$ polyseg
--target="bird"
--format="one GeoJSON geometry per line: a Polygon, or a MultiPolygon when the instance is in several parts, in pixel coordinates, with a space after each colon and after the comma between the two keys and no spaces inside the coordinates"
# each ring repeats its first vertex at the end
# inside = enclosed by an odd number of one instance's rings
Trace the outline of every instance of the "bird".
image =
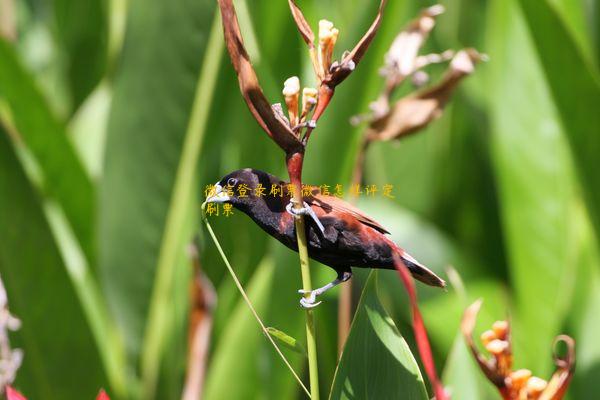
{"type": "Polygon", "coordinates": [[[264,231],[292,250],[298,251],[298,247],[293,214],[304,214],[309,216],[305,221],[309,257],[335,270],[337,275],[333,281],[322,287],[310,291],[298,290],[303,296],[300,300],[300,305],[305,308],[312,308],[321,303],[315,300],[328,290],[352,278],[352,268],[395,269],[395,258],[400,258],[415,279],[430,286],[445,288],[445,281],[406,252],[388,237],[389,232],[380,224],[357,208],[339,197],[321,193],[319,186],[308,186],[308,190],[303,190],[304,206],[299,212],[292,207],[293,201],[290,190],[290,184],[275,176],[257,169],[245,168],[229,173],[210,188],[205,203],[229,203],[236,209],[247,215],[264,231]]]}

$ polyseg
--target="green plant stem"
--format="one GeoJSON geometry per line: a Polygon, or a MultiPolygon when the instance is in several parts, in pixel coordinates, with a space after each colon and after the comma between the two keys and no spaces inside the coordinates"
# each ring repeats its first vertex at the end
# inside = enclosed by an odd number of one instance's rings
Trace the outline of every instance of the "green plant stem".
{"type": "MultiPolygon", "coordinates": [[[[307,348],[311,394],[312,400],[319,400],[319,383],[317,357],[316,339],[315,330],[314,317],[312,309],[306,309],[306,332],[307,348]]],[[[304,290],[308,291],[312,290],[311,278],[309,264],[304,217],[295,218],[295,223],[298,246],[303,287],[304,290]]]]}
{"type": "MultiPolygon", "coordinates": [[[[311,309],[306,309],[306,334],[311,396],[312,400],[319,400],[319,391],[317,354],[315,328],[313,310],[311,309]]],[[[295,225],[303,286],[303,290],[309,292],[312,288],[307,244],[306,237],[305,221],[303,216],[295,216],[295,225]]],[[[293,196],[295,209],[301,209],[303,206],[301,177],[304,153],[296,153],[287,157],[287,163],[288,171],[294,190],[293,196]]]]}
{"type": "Polygon", "coordinates": [[[279,347],[275,342],[253,305],[240,282],[215,235],[213,230],[205,216],[203,216],[208,231],[220,254],[230,274],[248,307],[259,324],[263,332],[287,367],[293,375],[296,380],[308,396],[309,398],[313,398],[310,393],[289,362],[283,354],[279,347]]]}

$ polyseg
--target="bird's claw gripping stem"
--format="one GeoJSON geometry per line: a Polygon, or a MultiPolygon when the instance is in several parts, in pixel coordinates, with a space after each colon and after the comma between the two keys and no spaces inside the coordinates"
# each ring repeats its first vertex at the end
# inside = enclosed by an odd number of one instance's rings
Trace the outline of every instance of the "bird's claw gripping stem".
{"type": "Polygon", "coordinates": [[[296,132],[303,128],[315,129],[317,125],[315,120],[311,120],[298,124],[291,129],[293,130],[291,131],[296,132]]]}
{"type": "Polygon", "coordinates": [[[353,276],[351,270],[343,270],[338,272],[338,276],[333,281],[322,287],[313,290],[309,290],[301,289],[297,292],[309,296],[302,297],[300,301],[300,305],[304,308],[313,308],[319,305],[323,301],[316,302],[316,297],[322,294],[331,289],[339,284],[348,280],[353,276]]]}
{"type": "Polygon", "coordinates": [[[313,210],[306,202],[303,202],[303,207],[299,209],[295,209],[295,202],[293,198],[286,206],[287,212],[294,216],[309,215],[315,222],[323,234],[325,229],[313,210]]]}
{"type": "Polygon", "coordinates": [[[317,290],[308,290],[300,289],[297,293],[304,294],[309,294],[309,296],[307,297],[303,297],[300,299],[300,303],[301,307],[307,309],[311,309],[316,307],[322,303],[322,301],[320,301],[316,302],[316,296],[320,294],[317,288],[317,290]]]}

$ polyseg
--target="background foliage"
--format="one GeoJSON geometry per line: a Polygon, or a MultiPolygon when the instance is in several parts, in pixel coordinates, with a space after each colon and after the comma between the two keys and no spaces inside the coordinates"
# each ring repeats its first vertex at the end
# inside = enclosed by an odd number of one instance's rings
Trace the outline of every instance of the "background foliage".
{"type": "MultiPolygon", "coordinates": [[[[200,226],[199,211],[203,188],[234,169],[252,167],[285,176],[281,154],[253,121],[239,93],[236,78],[225,55],[214,0],[54,0],[16,0],[16,40],[0,39],[0,273],[6,286],[12,311],[24,324],[12,341],[26,353],[16,384],[32,398],[90,399],[102,385],[116,398],[180,398],[185,370],[189,280],[193,276],[185,247],[200,226]]],[[[600,4],[595,0],[441,0],[446,9],[428,43],[426,51],[473,46],[491,56],[463,85],[442,118],[423,132],[394,145],[378,143],[369,148],[365,182],[394,185],[395,200],[361,198],[360,207],[387,226],[399,244],[440,274],[451,263],[461,275],[466,290],[446,293],[419,287],[423,310],[444,379],[457,399],[496,398],[473,364],[458,334],[459,318],[467,302],[483,296],[482,327],[509,314],[514,322],[516,365],[547,377],[551,370],[551,341],[560,332],[570,333],[578,342],[578,363],[570,398],[584,398],[599,391],[600,375],[600,268],[598,256],[600,177],[597,166],[600,149],[600,76],[600,4]]],[[[225,270],[215,248],[200,231],[202,265],[218,292],[205,398],[300,398],[298,387],[260,333],[225,270]]],[[[390,0],[379,34],[357,71],[338,90],[330,108],[321,121],[307,152],[304,181],[317,184],[348,184],[362,128],[349,125],[350,116],[364,112],[382,87],[378,69],[394,36],[428,1],[390,0]]],[[[244,216],[237,215],[212,221],[224,248],[266,323],[302,339],[303,315],[297,307],[300,278],[296,256],[266,236],[244,216]]],[[[282,82],[291,75],[312,76],[309,61],[284,0],[236,1],[245,38],[268,98],[279,102],[282,82]]],[[[387,311],[412,347],[405,294],[393,272],[379,272],[379,301],[374,295],[376,275],[370,279],[351,340],[360,342],[387,311]]],[[[309,21],[327,18],[341,28],[338,50],[350,47],[368,26],[377,7],[376,1],[300,0],[309,21]]],[[[336,294],[335,290],[316,311],[322,390],[328,393],[336,367],[336,294]]],[[[344,377],[358,372],[344,358],[333,387],[336,394],[344,377]]],[[[334,272],[313,263],[316,283],[330,281],[334,272]]],[[[303,356],[289,352],[293,366],[302,371],[303,356]]],[[[386,343],[404,342],[390,326],[386,343]]],[[[366,281],[367,273],[359,270],[355,282],[366,281]]],[[[362,285],[354,285],[358,301],[362,285]]],[[[434,79],[442,71],[432,67],[434,79]]]]}

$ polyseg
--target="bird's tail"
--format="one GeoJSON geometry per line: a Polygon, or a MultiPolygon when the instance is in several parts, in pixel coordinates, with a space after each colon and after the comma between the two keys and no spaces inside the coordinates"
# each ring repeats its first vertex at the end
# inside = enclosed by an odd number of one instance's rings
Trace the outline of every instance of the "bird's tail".
{"type": "Polygon", "coordinates": [[[428,285],[436,287],[445,288],[446,286],[446,282],[432,271],[420,263],[410,255],[403,250],[396,246],[399,251],[400,256],[402,260],[414,278],[428,285]]]}

